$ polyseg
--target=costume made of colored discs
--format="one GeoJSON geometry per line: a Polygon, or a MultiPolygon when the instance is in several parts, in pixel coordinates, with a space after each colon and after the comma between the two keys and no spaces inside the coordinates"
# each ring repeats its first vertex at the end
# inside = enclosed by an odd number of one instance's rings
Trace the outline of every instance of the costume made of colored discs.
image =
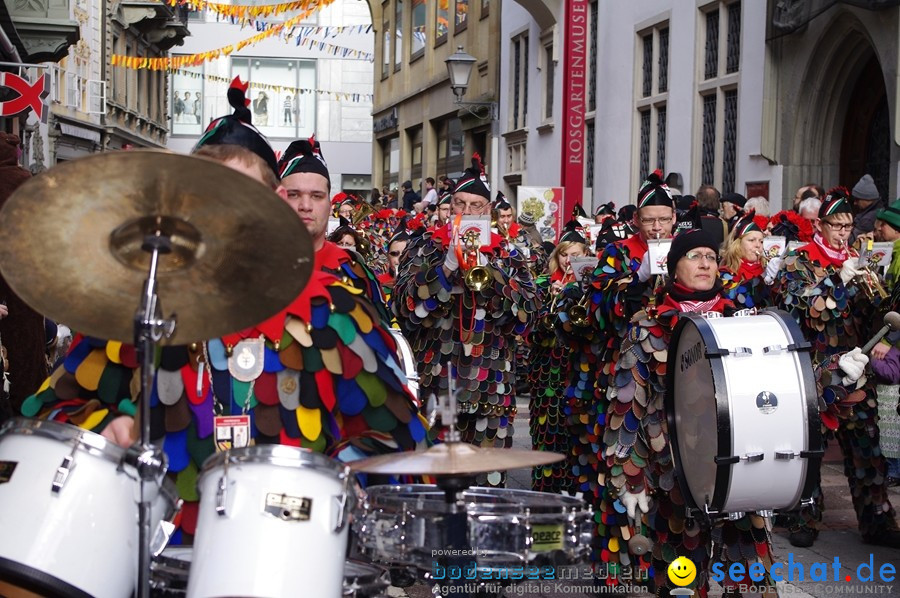
{"type": "MultiPolygon", "coordinates": [[[[734,303],[737,310],[749,309],[753,308],[762,309],[772,304],[771,289],[764,281],[765,267],[761,260],[750,262],[742,257],[735,271],[723,264],[719,270],[720,279],[723,284],[723,296],[729,299],[734,303]]],[[[754,213],[752,210],[736,222],[733,234],[735,238],[741,238],[745,235],[754,232],[762,234],[761,228],[754,220],[754,213]]]]}
{"type": "MultiPolygon", "coordinates": [[[[396,281],[392,298],[393,308],[405,337],[409,340],[419,368],[421,396],[446,396],[448,389],[447,363],[451,363],[456,373],[455,384],[458,414],[457,427],[463,441],[483,447],[511,447],[515,413],[515,336],[527,333],[537,309],[535,286],[527,263],[514,246],[507,244],[500,236],[491,234],[491,245],[481,247],[479,253],[492,278],[479,292],[465,285],[462,268],[445,275],[444,263],[453,238],[446,225],[422,234],[421,238],[411,241],[396,281]]],[[[457,193],[463,188],[491,200],[482,174],[477,167],[467,170],[467,175],[457,183],[457,193]]],[[[506,475],[495,472],[475,478],[478,484],[504,485],[506,475]]]]}
{"type": "MultiPolygon", "coordinates": [[[[839,275],[843,261],[851,256],[841,251],[828,247],[821,235],[816,235],[815,239],[787,255],[775,283],[775,291],[780,297],[782,307],[798,321],[806,338],[812,345],[812,358],[820,379],[821,397],[828,408],[821,414],[824,427],[837,438],[844,456],[844,468],[849,484],[860,531],[864,538],[881,531],[898,529],[894,511],[888,499],[885,483],[886,463],[880,450],[875,379],[871,372],[851,389],[830,382],[824,375],[837,371],[837,359],[843,353],[866,342],[867,323],[872,320],[877,300],[867,298],[854,279],[845,285],[839,275]]],[[[800,524],[816,527],[816,523],[821,521],[825,500],[818,490],[814,495],[816,506],[802,509],[800,524]]],[[[828,210],[831,191],[821,209],[828,210]]]]}
{"type": "MultiPolygon", "coordinates": [[[[744,563],[762,562],[767,571],[772,563],[771,545],[766,519],[755,514],[749,514],[736,521],[719,521],[710,529],[703,528],[697,519],[688,518],[685,501],[677,480],[670,446],[664,405],[667,350],[679,314],[686,309],[720,312],[733,309],[731,302],[718,296],[694,305],[677,301],[668,295],[658,300],[658,306],[638,313],[631,322],[621,346],[613,380],[608,392],[610,408],[604,438],[610,490],[620,497],[623,492],[653,491],[650,511],[644,517],[653,545],[651,556],[657,590],[673,589],[667,575],[668,565],[679,556],[687,556],[697,567],[697,579],[692,586],[706,596],[710,561],[722,561],[726,569],[734,562],[744,563]]],[[[624,508],[617,499],[613,506],[624,517],[624,508]]]]}
{"type": "Polygon", "coordinates": [[[532,490],[561,493],[571,491],[570,441],[566,414],[565,393],[567,366],[565,358],[569,352],[569,348],[558,341],[555,329],[556,320],[551,303],[554,297],[549,285],[555,280],[562,280],[561,272],[539,277],[536,283],[541,300],[541,307],[528,338],[530,346],[530,359],[529,368],[521,374],[527,375],[529,386],[529,426],[533,449],[551,451],[566,455],[566,460],[533,469],[532,490]]]}
{"type": "MultiPolygon", "coordinates": [[[[292,304],[271,319],[241,333],[188,346],[165,347],[160,351],[151,400],[151,437],[162,443],[181,498],[186,501],[179,524],[185,534],[193,534],[197,513],[197,474],[204,460],[215,452],[213,416],[249,414],[251,435],[257,444],[282,444],[308,448],[343,460],[423,446],[426,429],[398,360],[394,341],[371,304],[355,288],[326,273],[315,271],[308,285],[292,304]],[[254,364],[251,368],[236,368],[237,361],[254,364]]],[[[140,376],[133,346],[78,336],[64,362],[23,406],[23,414],[73,424],[99,433],[118,415],[135,415],[140,376]]]]}

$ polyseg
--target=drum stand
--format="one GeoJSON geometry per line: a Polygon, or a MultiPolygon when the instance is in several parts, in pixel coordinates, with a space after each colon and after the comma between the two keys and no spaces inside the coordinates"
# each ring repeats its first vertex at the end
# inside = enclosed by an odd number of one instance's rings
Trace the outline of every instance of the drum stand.
{"type": "Polygon", "coordinates": [[[126,459],[135,465],[140,479],[138,579],[137,598],[150,598],[151,542],[151,496],[146,485],[153,480],[159,487],[167,470],[167,461],[163,450],[150,444],[150,398],[152,391],[154,360],[157,343],[164,338],[169,338],[174,333],[176,321],[175,315],[168,319],[161,318],[162,313],[157,292],[157,273],[159,256],[171,252],[171,241],[158,230],[155,234],[146,236],[141,248],[151,254],[148,276],[145,282],[140,306],[134,317],[134,338],[141,365],[140,426],[140,443],[129,448],[126,459]]]}

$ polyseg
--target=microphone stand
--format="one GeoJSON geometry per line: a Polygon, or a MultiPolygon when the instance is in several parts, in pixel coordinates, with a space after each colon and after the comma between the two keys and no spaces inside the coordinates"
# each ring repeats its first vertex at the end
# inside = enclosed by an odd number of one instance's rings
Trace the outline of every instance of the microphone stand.
{"type": "Polygon", "coordinates": [[[167,469],[167,460],[163,451],[150,444],[150,396],[152,392],[154,359],[157,343],[164,338],[169,338],[174,333],[176,321],[175,315],[168,319],[161,318],[161,310],[157,293],[157,276],[159,255],[171,253],[171,240],[158,229],[154,234],[146,236],[141,248],[150,254],[150,265],[147,279],[145,280],[141,304],[135,315],[134,324],[135,344],[141,365],[140,426],[140,445],[131,447],[126,454],[126,460],[135,463],[140,481],[138,579],[137,598],[150,598],[151,534],[151,498],[146,484],[152,480],[159,486],[167,469]]]}

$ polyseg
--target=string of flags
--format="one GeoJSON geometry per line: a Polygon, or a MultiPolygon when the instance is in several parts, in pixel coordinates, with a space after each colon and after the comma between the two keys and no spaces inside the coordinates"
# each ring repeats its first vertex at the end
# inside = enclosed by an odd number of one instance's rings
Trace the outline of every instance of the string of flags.
{"type": "MultiPolygon", "coordinates": [[[[210,60],[226,56],[278,34],[288,27],[294,27],[310,16],[314,12],[334,2],[334,0],[297,0],[311,7],[303,10],[300,14],[285,21],[274,25],[270,28],[251,37],[218,49],[193,54],[154,58],[129,56],[115,54],[110,57],[112,66],[121,66],[133,69],[164,70],[170,70],[199,65],[210,60]]],[[[178,0],[165,0],[169,2],[178,0]]]]}
{"type": "Polygon", "coordinates": [[[320,0],[296,0],[275,4],[249,5],[222,4],[203,0],[160,0],[165,4],[172,6],[183,5],[193,10],[200,11],[210,11],[230,18],[243,19],[255,19],[261,17],[267,17],[297,10],[310,11],[320,7],[315,5],[324,4],[320,0]]]}
{"type": "MultiPolygon", "coordinates": [[[[249,87],[282,94],[289,93],[296,95],[305,95],[314,93],[318,95],[325,96],[331,99],[342,101],[362,103],[372,103],[374,99],[372,94],[367,94],[338,92],[308,88],[300,88],[289,86],[254,82],[250,82],[249,87]]],[[[178,75],[196,79],[201,78],[211,81],[220,82],[227,85],[231,82],[231,78],[194,72],[181,69],[176,69],[171,72],[178,75]]]]}
{"type": "Polygon", "coordinates": [[[316,50],[345,58],[352,58],[374,62],[374,54],[342,46],[338,46],[317,40],[311,37],[302,38],[298,37],[295,45],[307,47],[312,50],[316,50]]]}

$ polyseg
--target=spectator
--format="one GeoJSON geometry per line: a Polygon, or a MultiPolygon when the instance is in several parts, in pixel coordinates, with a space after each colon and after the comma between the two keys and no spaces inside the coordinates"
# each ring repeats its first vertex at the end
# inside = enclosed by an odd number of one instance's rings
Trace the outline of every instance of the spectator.
{"type": "Polygon", "coordinates": [[[413,190],[411,181],[407,180],[402,185],[403,196],[402,201],[402,208],[408,212],[413,211],[415,204],[421,200],[421,196],[413,190]]]}
{"type": "Polygon", "coordinates": [[[724,241],[728,231],[725,223],[719,216],[720,200],[721,197],[719,191],[714,187],[710,185],[701,185],[697,191],[695,196],[700,209],[700,214],[701,228],[711,235],[717,246],[721,247],[724,241]]]}
{"type": "Polygon", "coordinates": [[[815,227],[818,220],[819,209],[820,209],[822,202],[818,197],[808,197],[800,202],[797,211],[802,217],[809,221],[812,226],[815,227]]]}
{"type": "Polygon", "coordinates": [[[720,199],[721,211],[721,217],[727,223],[730,230],[735,222],[740,218],[743,213],[747,201],[746,197],[738,193],[725,193],[720,199]]]}
{"type": "Polygon", "coordinates": [[[884,207],[878,190],[871,175],[865,173],[856,184],[851,191],[853,201],[854,221],[854,226],[848,241],[851,245],[860,234],[873,232],[877,213],[884,207]]]}
{"type": "Polygon", "coordinates": [[[747,200],[744,210],[745,212],[754,211],[756,215],[765,216],[767,219],[770,215],[770,208],[768,200],[764,197],[760,196],[756,196],[747,200]]]}

